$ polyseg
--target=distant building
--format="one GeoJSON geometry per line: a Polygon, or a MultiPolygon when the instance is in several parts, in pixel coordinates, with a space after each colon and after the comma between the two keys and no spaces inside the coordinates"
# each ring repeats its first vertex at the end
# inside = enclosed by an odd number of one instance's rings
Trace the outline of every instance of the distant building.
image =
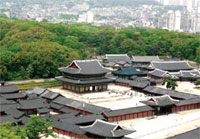
{"type": "Polygon", "coordinates": [[[87,13],[87,23],[93,23],[94,21],[94,16],[93,12],[89,11],[87,13]]]}
{"type": "Polygon", "coordinates": [[[80,15],[79,16],[78,22],[81,23],[93,23],[94,21],[94,16],[93,12],[89,11],[86,13],[84,13],[80,15]]]}
{"type": "Polygon", "coordinates": [[[87,20],[87,16],[84,12],[83,14],[79,15],[78,22],[81,23],[85,23],[87,20]]]}
{"type": "Polygon", "coordinates": [[[169,12],[168,10],[167,19],[167,28],[171,31],[180,31],[181,25],[181,12],[179,11],[175,11],[175,12],[171,10],[169,12]]]}

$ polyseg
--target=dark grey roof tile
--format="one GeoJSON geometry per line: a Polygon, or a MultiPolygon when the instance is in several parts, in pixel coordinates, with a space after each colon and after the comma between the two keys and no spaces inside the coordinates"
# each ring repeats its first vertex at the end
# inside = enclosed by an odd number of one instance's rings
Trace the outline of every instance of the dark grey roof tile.
{"type": "Polygon", "coordinates": [[[0,94],[4,94],[17,93],[19,91],[17,87],[14,85],[3,85],[5,86],[0,86],[0,94]]]}
{"type": "Polygon", "coordinates": [[[97,119],[92,125],[88,126],[85,126],[79,127],[83,130],[91,134],[103,137],[108,137],[117,138],[122,137],[126,135],[130,134],[134,132],[134,130],[129,130],[122,127],[116,124],[107,122],[97,119]]]}
{"type": "Polygon", "coordinates": [[[74,117],[66,119],[66,118],[62,120],[61,121],[65,122],[79,125],[80,124],[90,123],[95,121],[97,119],[105,120],[105,118],[101,115],[91,114],[89,115],[85,115],[77,117],[74,117]]]}
{"type": "Polygon", "coordinates": [[[62,122],[57,121],[53,121],[53,127],[58,129],[70,132],[75,133],[80,135],[84,135],[87,133],[78,127],[80,126],[78,126],[73,124],[62,122]]]}
{"type": "Polygon", "coordinates": [[[156,61],[160,61],[159,57],[157,56],[132,56],[132,61],[135,62],[147,62],[156,61]]]}
{"type": "Polygon", "coordinates": [[[46,107],[48,106],[48,104],[44,104],[44,100],[40,98],[36,98],[36,99],[21,100],[19,100],[19,104],[18,108],[21,109],[36,109],[46,107]]]}
{"type": "Polygon", "coordinates": [[[45,90],[40,96],[44,98],[52,100],[59,96],[61,94],[47,90],[45,90]]]}
{"type": "Polygon", "coordinates": [[[168,71],[184,70],[190,70],[194,68],[192,67],[187,63],[189,62],[183,61],[175,61],[161,62],[154,61],[152,62],[151,63],[154,68],[155,68],[168,71]]]}
{"type": "Polygon", "coordinates": [[[18,119],[24,115],[24,112],[20,111],[15,108],[9,108],[9,109],[5,111],[5,113],[12,116],[13,117],[18,119]]]}
{"type": "Polygon", "coordinates": [[[104,113],[107,117],[111,117],[116,116],[129,114],[141,112],[154,110],[152,107],[148,106],[137,106],[139,107],[125,108],[126,109],[113,110],[104,112],[104,113]]]}
{"type": "Polygon", "coordinates": [[[11,94],[4,94],[0,95],[7,99],[21,99],[26,97],[26,95],[22,93],[13,93],[11,94]]]}
{"type": "Polygon", "coordinates": [[[108,83],[113,81],[113,79],[105,78],[101,78],[95,79],[85,80],[73,79],[62,77],[56,77],[56,80],[58,80],[69,83],[74,84],[80,84],[84,85],[85,84],[91,84],[104,83],[108,83]]]}
{"type": "Polygon", "coordinates": [[[60,71],[65,73],[74,74],[89,75],[104,74],[110,71],[110,70],[107,69],[103,67],[99,61],[95,59],[93,60],[74,60],[71,65],[74,64],[76,65],[78,69],[71,68],[70,66],[63,68],[59,68],[60,71]]]}

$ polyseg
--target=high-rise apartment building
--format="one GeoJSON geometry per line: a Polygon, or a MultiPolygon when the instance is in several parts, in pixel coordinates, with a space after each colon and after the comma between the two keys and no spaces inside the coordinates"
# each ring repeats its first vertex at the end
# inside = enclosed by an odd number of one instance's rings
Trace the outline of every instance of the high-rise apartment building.
{"type": "Polygon", "coordinates": [[[174,11],[170,10],[169,12],[168,10],[167,19],[167,28],[172,31],[180,31],[181,27],[181,12],[179,11],[174,11]]]}

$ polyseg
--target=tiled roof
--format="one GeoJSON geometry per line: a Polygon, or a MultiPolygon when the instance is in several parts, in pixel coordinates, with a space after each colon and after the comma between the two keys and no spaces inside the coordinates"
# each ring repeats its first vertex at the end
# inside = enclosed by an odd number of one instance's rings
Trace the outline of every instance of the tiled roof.
{"type": "Polygon", "coordinates": [[[177,71],[182,70],[190,70],[194,68],[192,67],[187,63],[189,62],[183,61],[173,61],[161,62],[153,61],[151,62],[152,66],[152,67],[163,70],[170,71],[174,71],[179,70],[177,71]]]}
{"type": "Polygon", "coordinates": [[[135,62],[145,62],[158,61],[160,60],[158,56],[132,56],[132,61],[135,62]]]}
{"type": "Polygon", "coordinates": [[[126,135],[130,134],[134,132],[134,130],[129,130],[122,127],[116,124],[107,122],[97,119],[92,125],[88,126],[85,126],[79,127],[83,130],[91,134],[92,134],[102,137],[108,137],[117,138],[122,137],[126,135]]]}
{"type": "Polygon", "coordinates": [[[107,69],[103,67],[99,61],[95,59],[93,60],[74,60],[71,65],[74,64],[79,68],[77,69],[71,68],[70,65],[68,67],[60,68],[59,67],[59,71],[66,73],[73,74],[89,75],[104,74],[110,71],[110,70],[107,69]]]}
{"type": "Polygon", "coordinates": [[[0,86],[0,94],[4,94],[17,93],[19,91],[17,87],[14,85],[3,85],[5,86],[0,86]]]}

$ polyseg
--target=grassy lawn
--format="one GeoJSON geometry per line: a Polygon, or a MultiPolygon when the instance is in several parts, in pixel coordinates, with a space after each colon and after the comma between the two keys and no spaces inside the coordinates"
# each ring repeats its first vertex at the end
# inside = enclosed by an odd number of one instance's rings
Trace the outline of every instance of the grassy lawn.
{"type": "Polygon", "coordinates": [[[61,86],[62,84],[62,82],[55,80],[51,81],[47,81],[41,82],[35,82],[23,83],[15,84],[18,89],[20,90],[24,90],[31,89],[36,86],[43,87],[44,88],[48,88],[52,87],[61,86]]]}

